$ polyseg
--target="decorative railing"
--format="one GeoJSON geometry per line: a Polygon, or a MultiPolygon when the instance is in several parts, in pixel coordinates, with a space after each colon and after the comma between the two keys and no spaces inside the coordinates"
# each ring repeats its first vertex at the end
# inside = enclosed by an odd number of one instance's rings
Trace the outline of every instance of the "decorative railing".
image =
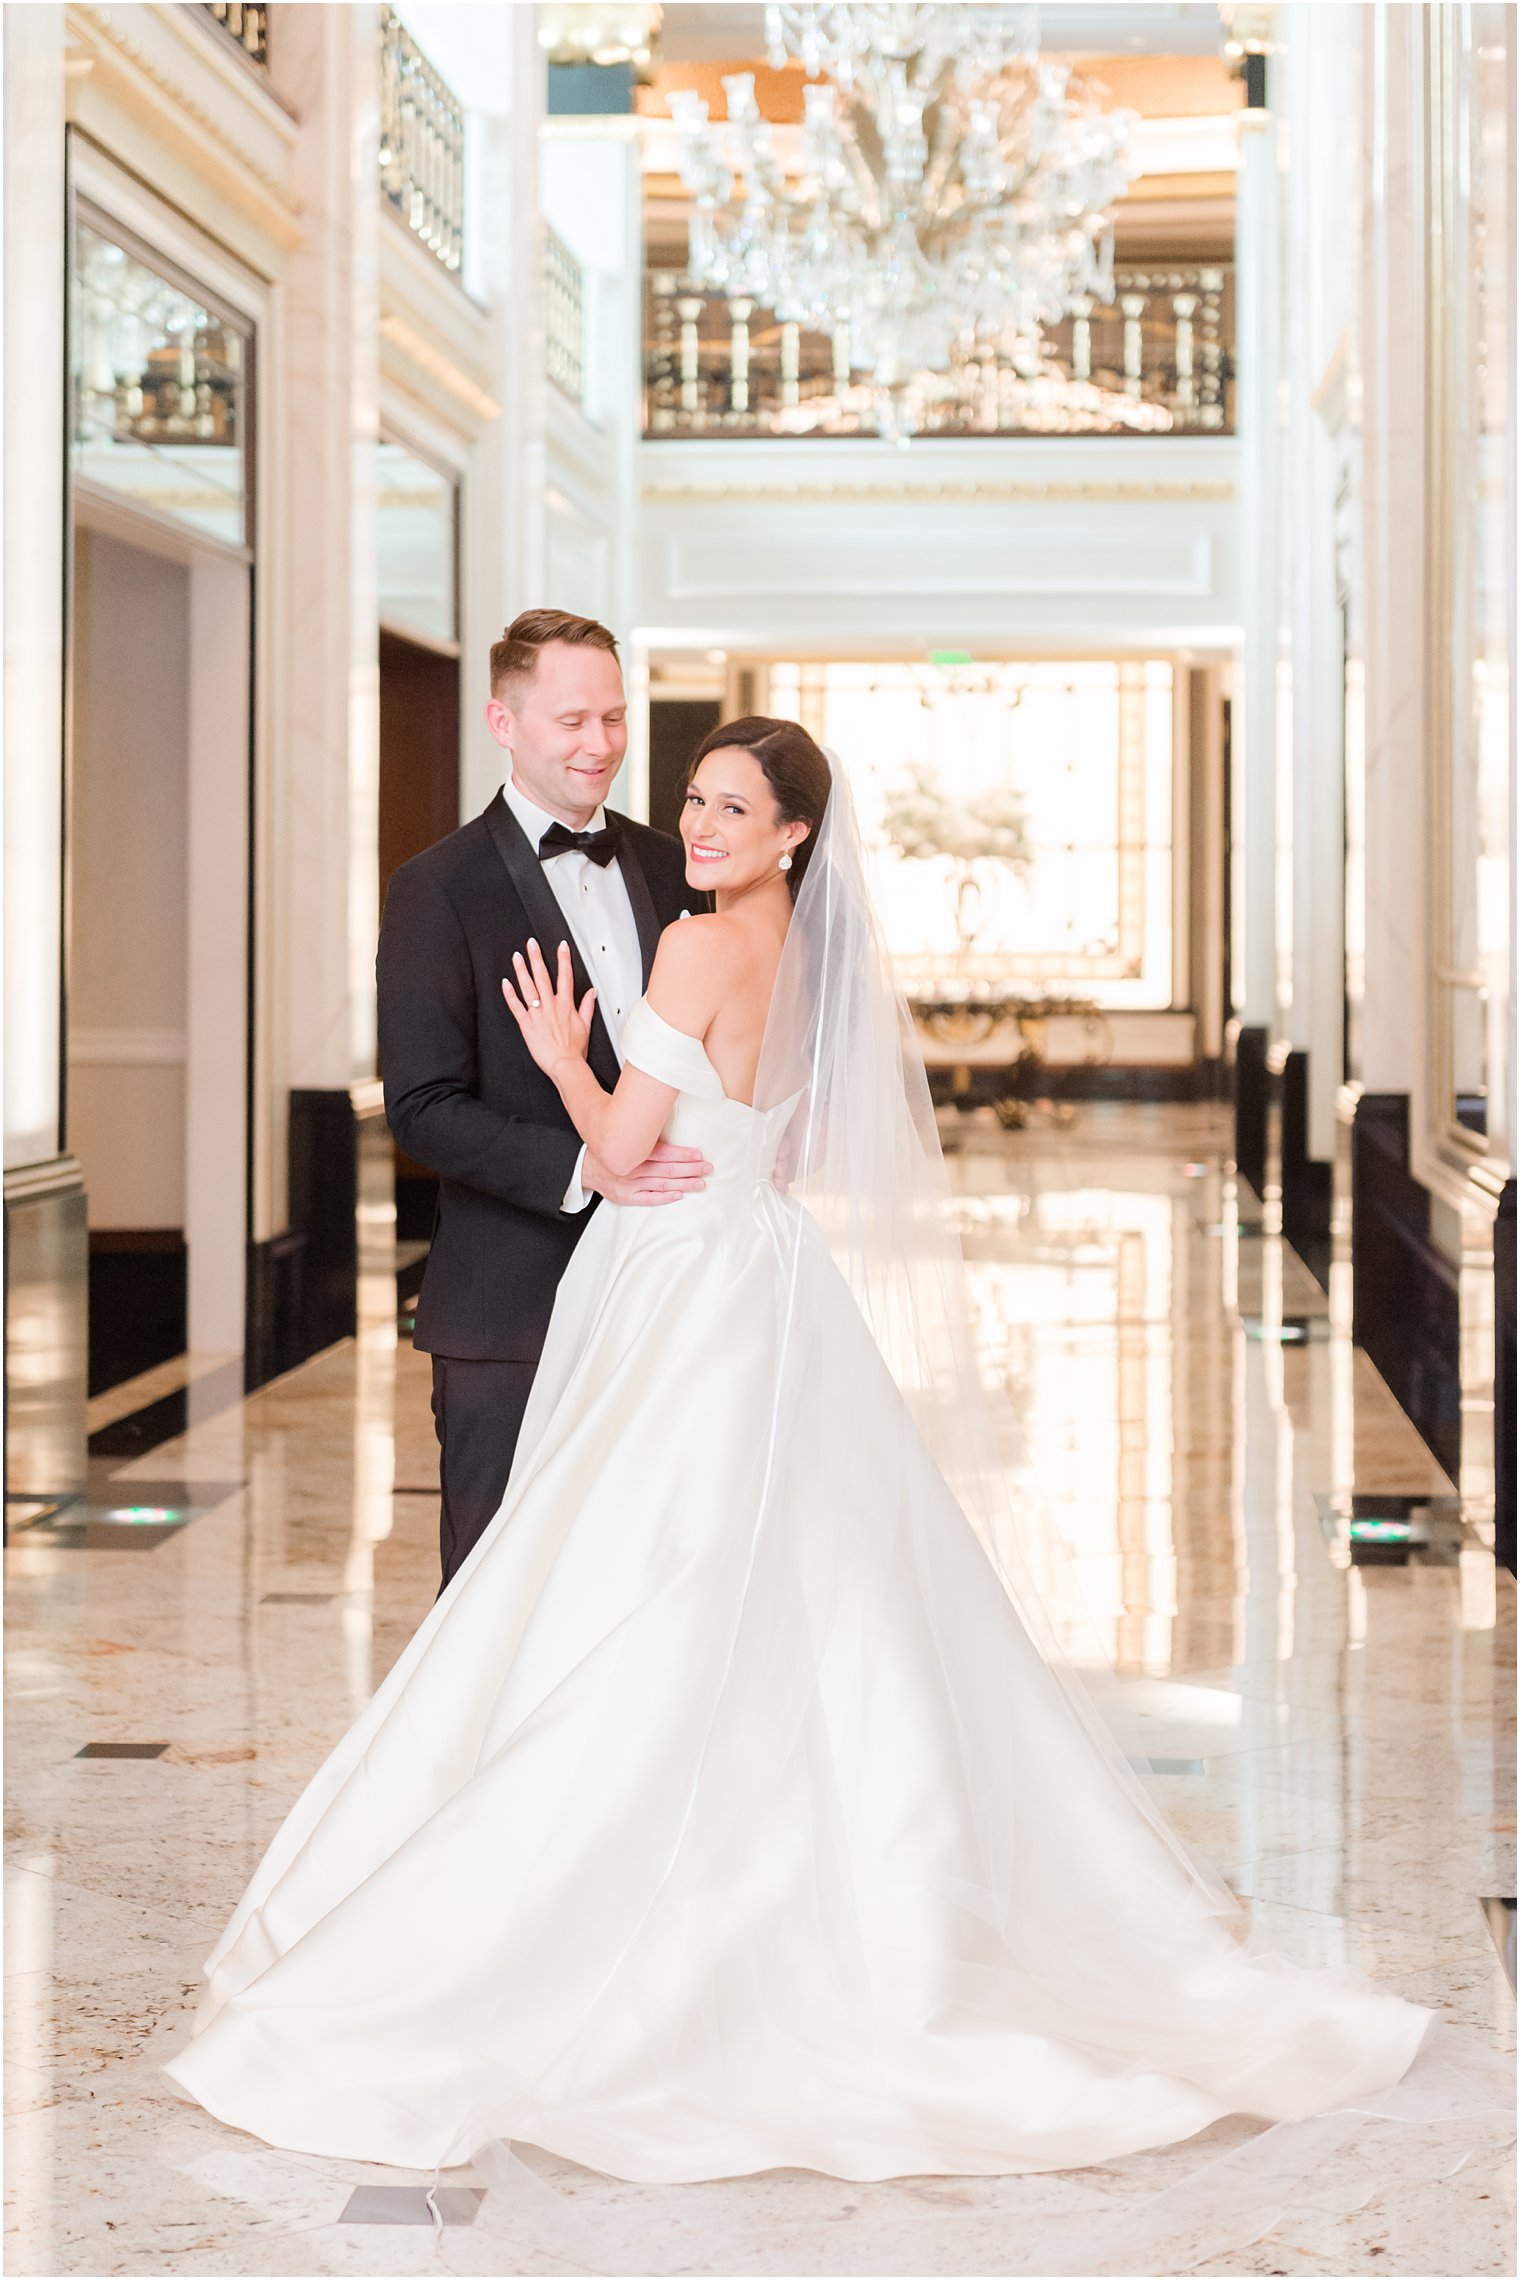
{"type": "Polygon", "coordinates": [[[451,271],[458,272],[462,261],[464,204],[464,109],[412,38],[391,6],[381,5],[380,172],[383,195],[424,245],[451,271]]]}
{"type": "Polygon", "coordinates": [[[546,358],[548,378],[579,407],[584,401],[584,317],[582,272],[578,262],[554,231],[546,226],[544,255],[546,358]]]}
{"type": "Polygon", "coordinates": [[[240,0],[204,0],[206,11],[233,39],[244,54],[257,64],[267,65],[267,35],[268,7],[262,4],[240,4],[240,0]]]}
{"type": "MultiPolygon", "coordinates": [[[[929,405],[919,432],[946,435],[1182,433],[1221,434],[1233,431],[1234,267],[1223,263],[1115,268],[1113,302],[1090,302],[1045,334],[1043,357],[965,357],[941,399],[929,405]]],[[[876,427],[869,392],[851,380],[848,336],[820,334],[778,321],[755,302],[697,288],[679,271],[656,269],[646,272],[645,361],[645,434],[658,437],[872,434],[876,427]]]]}

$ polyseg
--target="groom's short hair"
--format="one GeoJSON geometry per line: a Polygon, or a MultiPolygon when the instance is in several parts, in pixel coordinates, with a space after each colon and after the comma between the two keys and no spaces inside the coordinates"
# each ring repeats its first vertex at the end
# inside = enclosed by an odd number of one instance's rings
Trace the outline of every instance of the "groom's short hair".
{"type": "Polygon", "coordinates": [[[600,648],[617,657],[618,643],[609,629],[596,620],[553,609],[535,609],[518,614],[490,650],[490,682],[492,697],[505,702],[510,684],[533,677],[539,650],[552,642],[600,648]]]}

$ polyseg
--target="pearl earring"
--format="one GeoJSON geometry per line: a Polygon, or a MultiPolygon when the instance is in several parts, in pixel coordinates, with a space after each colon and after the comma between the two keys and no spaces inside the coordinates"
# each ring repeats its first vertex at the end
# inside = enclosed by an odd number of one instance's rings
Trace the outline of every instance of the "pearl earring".
{"type": "Polygon", "coordinates": [[[790,851],[784,851],[779,859],[778,869],[784,873],[792,868],[792,857],[790,851]]]}

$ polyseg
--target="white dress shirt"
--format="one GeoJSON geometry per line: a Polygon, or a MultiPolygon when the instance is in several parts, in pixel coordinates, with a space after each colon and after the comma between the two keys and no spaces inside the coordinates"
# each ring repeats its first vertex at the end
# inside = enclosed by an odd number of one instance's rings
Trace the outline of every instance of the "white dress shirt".
{"type": "MultiPolygon", "coordinates": [[[[596,1002],[621,1067],[620,1041],[623,1025],[643,989],[642,952],[627,888],[617,859],[601,867],[576,850],[558,853],[542,864],[544,876],[559,905],[596,993],[596,1002]]],[[[503,797],[536,852],[544,832],[556,821],[509,778],[503,786],[503,797]]],[[[577,1213],[591,1200],[580,1182],[586,1152],[583,1146],[560,1209],[577,1213]]],[[[539,944],[551,975],[555,972],[558,942],[539,944]]],[[[600,807],[584,829],[595,831],[606,826],[605,809],[600,807]]]]}

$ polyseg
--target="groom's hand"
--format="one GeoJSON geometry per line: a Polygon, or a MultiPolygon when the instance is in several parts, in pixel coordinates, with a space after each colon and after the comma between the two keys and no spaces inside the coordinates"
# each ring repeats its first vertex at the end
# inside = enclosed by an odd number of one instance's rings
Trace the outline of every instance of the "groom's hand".
{"type": "Polygon", "coordinates": [[[698,1149],[660,1141],[643,1163],[627,1174],[612,1173],[588,1148],[581,1173],[581,1185],[614,1203],[651,1206],[670,1203],[702,1191],[713,1168],[698,1149]]]}

